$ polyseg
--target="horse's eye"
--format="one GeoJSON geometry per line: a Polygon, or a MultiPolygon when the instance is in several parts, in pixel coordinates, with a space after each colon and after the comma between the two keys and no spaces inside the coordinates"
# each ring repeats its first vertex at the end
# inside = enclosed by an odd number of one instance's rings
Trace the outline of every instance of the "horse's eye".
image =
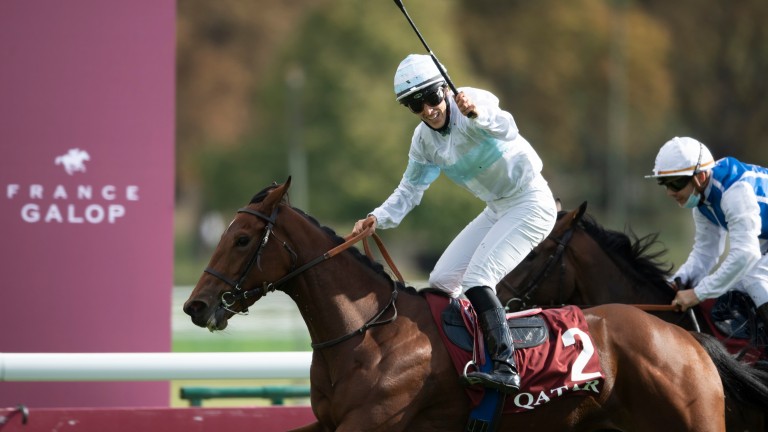
{"type": "Polygon", "coordinates": [[[241,236],[236,239],[236,246],[238,247],[242,247],[247,246],[250,240],[250,238],[246,236],[241,236]]]}

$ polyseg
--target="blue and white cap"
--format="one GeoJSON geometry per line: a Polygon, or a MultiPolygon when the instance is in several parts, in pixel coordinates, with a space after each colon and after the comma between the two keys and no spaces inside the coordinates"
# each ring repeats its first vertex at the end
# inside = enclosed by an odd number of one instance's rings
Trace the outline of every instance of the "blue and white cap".
{"type": "Polygon", "coordinates": [[[396,95],[396,100],[399,101],[408,96],[418,91],[445,81],[437,66],[429,55],[424,55],[410,54],[400,63],[394,77],[394,91],[396,95]]]}

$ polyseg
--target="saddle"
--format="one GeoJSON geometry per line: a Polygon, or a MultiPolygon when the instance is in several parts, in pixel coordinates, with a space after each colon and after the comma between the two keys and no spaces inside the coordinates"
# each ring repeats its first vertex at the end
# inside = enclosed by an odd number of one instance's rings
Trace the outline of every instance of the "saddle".
{"type": "MultiPolygon", "coordinates": [[[[508,322],[511,326],[515,348],[515,359],[521,378],[521,392],[506,398],[503,413],[515,413],[528,412],[557,398],[579,396],[598,396],[602,390],[604,376],[599,359],[591,340],[584,315],[578,307],[568,306],[563,308],[542,310],[536,309],[519,314],[513,314],[508,322]]],[[[422,294],[426,299],[458,375],[462,375],[466,366],[472,359],[475,340],[482,341],[483,336],[474,332],[478,329],[475,313],[469,302],[464,299],[452,299],[441,293],[425,289],[422,294]]],[[[470,386],[464,388],[474,409],[483,400],[485,389],[478,386],[470,386]]],[[[477,355],[477,364],[482,365],[490,359],[484,351],[477,355]]]]}
{"type": "Polygon", "coordinates": [[[747,363],[753,363],[760,360],[765,360],[765,353],[759,348],[768,345],[763,332],[761,320],[756,316],[756,311],[753,300],[747,295],[738,291],[730,291],[715,299],[705,300],[698,305],[704,318],[705,324],[710,329],[712,334],[726,347],[728,351],[747,363]]]}
{"type": "Polygon", "coordinates": [[[718,330],[729,337],[740,339],[749,339],[754,332],[754,325],[755,311],[754,303],[749,296],[737,291],[730,291],[725,294],[717,298],[710,311],[711,319],[718,330]]]}
{"type": "MultiPolygon", "coordinates": [[[[507,322],[516,349],[532,347],[543,344],[548,338],[549,333],[547,325],[543,317],[539,313],[542,309],[532,309],[507,315],[507,322]]],[[[475,322],[471,321],[474,315],[470,311],[469,306],[452,297],[449,304],[442,313],[442,330],[450,341],[457,346],[469,352],[473,351],[474,338],[467,328],[474,328],[475,322]]]]}

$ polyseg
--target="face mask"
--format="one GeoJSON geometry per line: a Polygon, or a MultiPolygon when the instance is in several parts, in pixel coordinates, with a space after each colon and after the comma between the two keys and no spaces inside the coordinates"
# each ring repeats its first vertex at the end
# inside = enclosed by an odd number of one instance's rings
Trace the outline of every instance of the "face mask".
{"type": "Polygon", "coordinates": [[[701,195],[694,192],[692,192],[689,196],[687,200],[682,206],[683,208],[687,208],[691,209],[697,207],[700,201],[701,195]]]}

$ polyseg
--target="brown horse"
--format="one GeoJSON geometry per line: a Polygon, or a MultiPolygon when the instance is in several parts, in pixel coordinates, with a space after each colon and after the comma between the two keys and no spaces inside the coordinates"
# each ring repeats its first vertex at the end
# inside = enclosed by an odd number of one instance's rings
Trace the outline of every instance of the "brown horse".
{"type": "MultiPolygon", "coordinates": [[[[352,248],[335,254],[343,240],[285,201],[290,179],[285,184],[266,188],[239,212],[223,234],[207,268],[183,308],[195,324],[213,331],[223,330],[232,316],[242,312],[273,290],[281,290],[295,301],[307,326],[314,350],[310,372],[311,403],[317,422],[300,429],[304,431],[462,431],[471,407],[423,295],[392,280],[382,267],[352,248]]],[[[584,311],[591,338],[605,376],[603,391],[593,396],[557,398],[527,413],[503,416],[498,430],[577,431],[724,431],[724,387],[739,386],[729,374],[718,379],[719,368],[740,367],[738,362],[707,349],[686,331],[627,305],[606,305],[584,311]]]]}
{"type": "MultiPolygon", "coordinates": [[[[611,303],[647,305],[669,305],[676,294],[668,283],[671,267],[661,262],[665,249],[651,250],[658,242],[658,233],[642,237],[604,228],[586,213],[586,202],[574,210],[560,213],[554,228],[548,237],[528,255],[526,259],[497,285],[497,296],[511,311],[537,306],[579,305],[587,307],[611,303]]],[[[761,390],[768,385],[768,375],[759,370],[746,371],[763,385],[757,384],[756,392],[762,396],[744,400],[729,398],[726,420],[729,430],[750,431],[762,431],[766,429],[764,414],[768,409],[768,394],[761,390]]],[[[699,306],[684,314],[672,311],[650,312],[666,321],[690,330],[697,330],[723,338],[723,336],[709,325],[699,306]]],[[[732,353],[745,352],[744,341],[724,340],[732,353]]]]}
{"type": "MultiPolygon", "coordinates": [[[[650,250],[659,243],[657,233],[642,237],[604,228],[586,213],[586,202],[571,212],[561,211],[553,229],[547,238],[540,244],[512,271],[497,286],[497,295],[510,311],[519,310],[536,306],[578,305],[587,307],[611,303],[669,306],[667,313],[658,308],[653,313],[664,320],[681,326],[689,330],[703,331],[721,338],[725,337],[710,326],[701,307],[694,307],[688,315],[673,311],[670,305],[675,293],[668,282],[672,266],[661,263],[661,257],[666,253],[666,249],[650,250]]],[[[732,352],[744,347],[746,343],[735,340],[725,340],[732,352]]],[[[710,308],[714,302],[706,301],[701,305],[710,308]]],[[[754,357],[759,354],[750,351],[749,356],[754,357]]],[[[753,347],[746,347],[747,350],[758,351],[753,347]]]]}
{"type": "MultiPolygon", "coordinates": [[[[498,296],[510,311],[537,306],[579,305],[590,306],[612,303],[669,305],[676,294],[667,283],[672,266],[663,264],[660,259],[666,250],[652,252],[650,248],[657,243],[657,233],[640,238],[604,228],[598,224],[586,212],[586,202],[575,210],[559,212],[557,221],[548,237],[541,243],[511,272],[496,286],[498,296]]],[[[690,330],[695,329],[681,313],[669,313],[661,317],[667,321],[680,324],[690,330]]]]}

